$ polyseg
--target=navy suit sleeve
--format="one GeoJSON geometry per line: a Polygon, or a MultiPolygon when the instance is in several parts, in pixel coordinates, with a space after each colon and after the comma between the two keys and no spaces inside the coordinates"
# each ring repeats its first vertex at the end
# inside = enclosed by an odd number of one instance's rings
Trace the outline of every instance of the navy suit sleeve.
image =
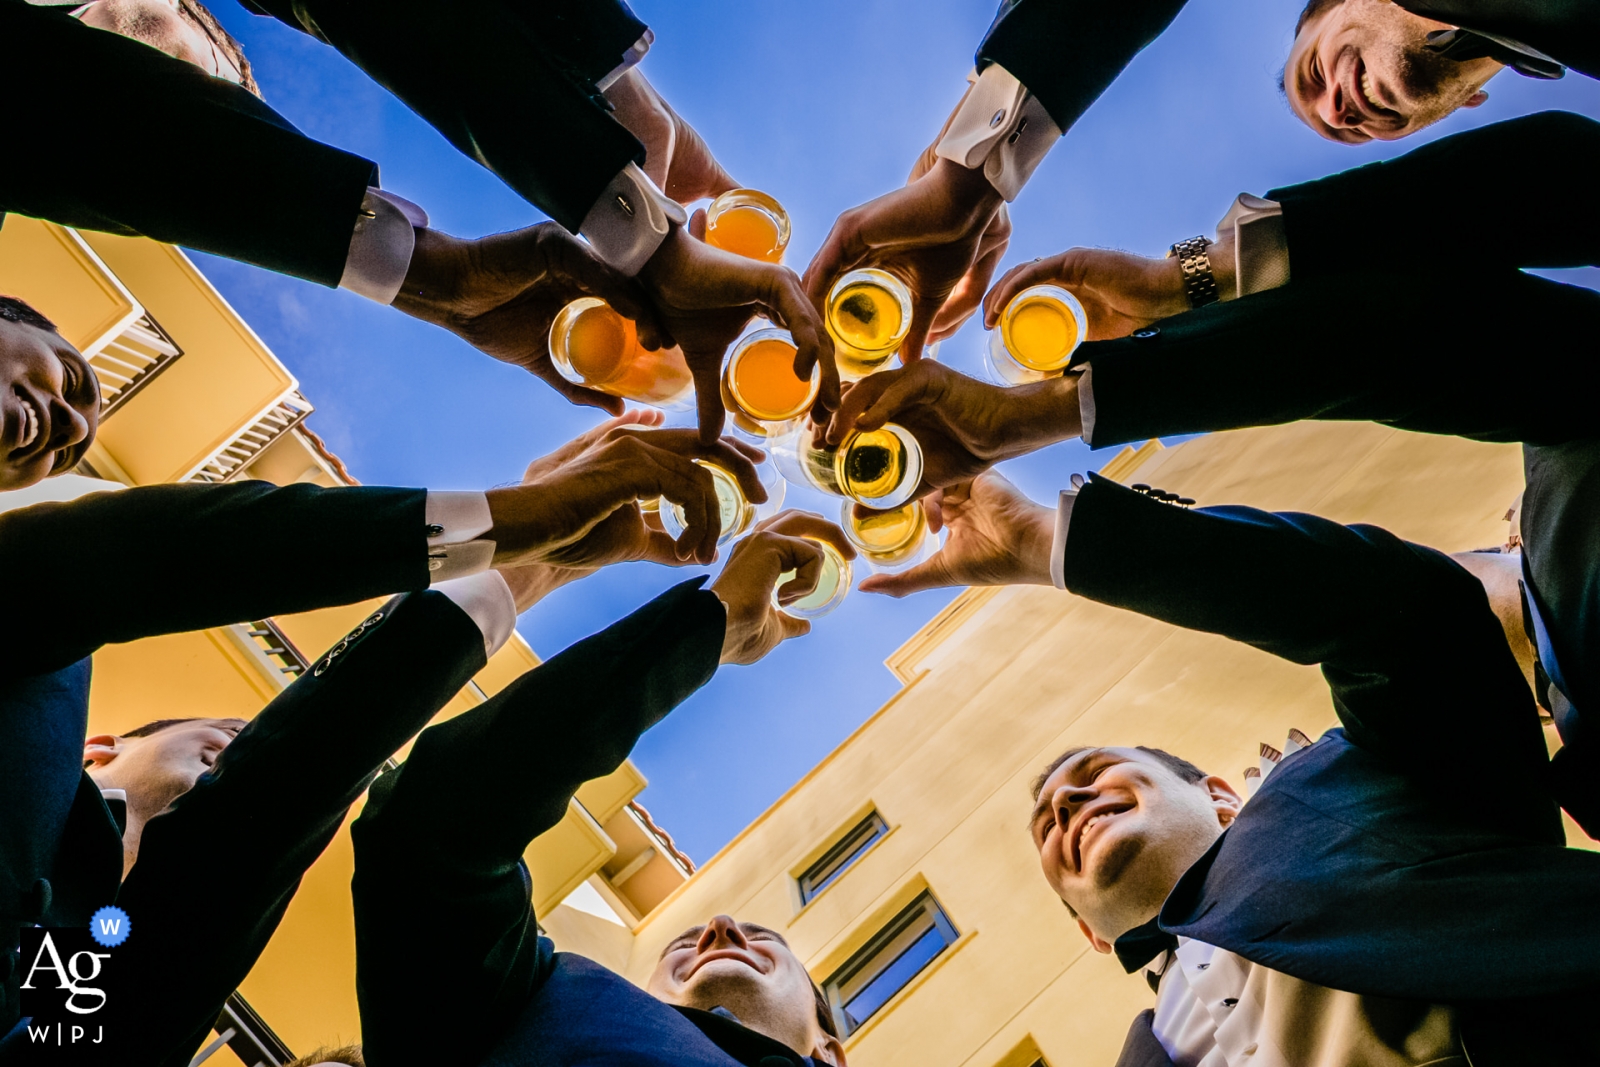
{"type": "MultiPolygon", "coordinates": [[[[1560,268],[1600,264],[1600,203],[1594,195],[1596,174],[1600,174],[1600,122],[1566,112],[1543,112],[1444,137],[1391,160],[1374,163],[1303,184],[1272,190],[1267,196],[1283,204],[1283,221],[1295,281],[1371,271],[1446,270],[1471,277],[1493,268],[1560,268]]],[[[1368,297],[1394,299],[1403,295],[1360,287],[1353,304],[1365,308],[1368,297]]]]}
{"type": "Polygon", "coordinates": [[[1590,350],[1576,340],[1590,335],[1600,318],[1600,293],[1508,270],[1472,276],[1373,273],[1295,280],[1288,286],[1175,316],[1137,337],[1090,342],[1079,348],[1078,362],[1090,367],[1095,416],[1091,442],[1095,448],[1164,436],[1316,419],[1376,421],[1412,431],[1451,434],[1487,441],[1553,445],[1600,436],[1600,410],[1592,402],[1590,350]]]}
{"type": "Polygon", "coordinates": [[[1182,510],[1096,477],[1080,493],[1072,513],[1063,563],[1067,588],[1080,595],[1194,630],[1220,634],[1299,664],[1320,664],[1349,740],[1391,762],[1459,777],[1460,768],[1490,759],[1507,773],[1539,778],[1548,763],[1544,740],[1532,696],[1478,580],[1446,556],[1371,526],[1343,526],[1308,514],[1266,512],[1239,506],[1182,510]]]}
{"type": "Polygon", "coordinates": [[[527,200],[574,233],[607,184],[630,162],[644,160],[643,146],[611,114],[594,83],[617,66],[646,28],[622,2],[593,0],[529,4],[504,2],[440,3],[435,0],[252,0],[246,5],[326,41],[419,114],[465,155],[489,169],[527,200]]]}
{"type": "Polygon", "coordinates": [[[726,615],[719,600],[693,583],[682,583],[628,617],[530,671],[482,706],[424,732],[401,770],[380,777],[353,831],[357,869],[352,883],[357,927],[357,978],[365,1053],[373,1067],[399,1063],[478,1062],[550,973],[552,945],[538,936],[523,853],[531,839],[560,822],[577,787],[620,766],[641,734],[707,681],[718,666],[726,615]]]}
{"type": "Polygon", "coordinates": [[[19,609],[0,613],[0,673],[27,676],[58,669],[91,654],[101,645],[315,609],[425,587],[428,582],[424,491],[419,489],[287,487],[251,482],[226,485],[160,485],[91,495],[71,502],[40,504],[0,515],[0,569],[6,576],[7,600],[19,609]]]}
{"type": "Polygon", "coordinates": [[[326,847],[381,764],[421,729],[485,664],[483,635],[471,618],[442,593],[425,591],[390,600],[306,674],[265,707],[220,755],[214,768],[169,811],[146,824],[137,860],[116,900],[139,924],[142,937],[130,940],[119,965],[125,978],[117,999],[118,1032],[133,1043],[119,1050],[122,1061],[181,1067],[194,1055],[227,997],[247,975],[275,930],[303,875],[326,847]]]}
{"type": "Polygon", "coordinates": [[[143,236],[220,255],[329,286],[339,284],[366,187],[378,183],[375,163],[310,139],[245,90],[134,40],[87,26],[59,10],[0,0],[0,36],[8,56],[0,68],[0,98],[12,104],[14,128],[23,131],[0,170],[0,212],[12,211],[83,229],[143,236]],[[143,163],[117,167],[114,179],[71,149],[91,145],[103,150],[144,155],[143,163]]]}
{"type": "Polygon", "coordinates": [[[1125,0],[1109,3],[1098,0],[1005,0],[979,48],[975,61],[978,69],[997,62],[1029,89],[1063,131],[1069,130],[1141,50],[1157,38],[1181,11],[1186,0],[1125,0]]]}

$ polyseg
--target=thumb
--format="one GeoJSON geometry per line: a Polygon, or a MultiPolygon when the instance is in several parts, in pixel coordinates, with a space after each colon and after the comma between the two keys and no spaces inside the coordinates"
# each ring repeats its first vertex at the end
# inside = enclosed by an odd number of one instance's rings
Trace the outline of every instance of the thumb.
{"type": "Polygon", "coordinates": [[[636,559],[640,561],[654,563],[667,566],[683,566],[694,562],[679,559],[677,555],[676,544],[672,537],[663,531],[647,527],[642,549],[636,559]]]}
{"type": "Polygon", "coordinates": [[[943,300],[932,302],[919,299],[914,302],[912,320],[909,330],[900,348],[901,363],[905,366],[909,366],[922,358],[930,330],[938,312],[943,305],[943,300]]]}
{"type": "Polygon", "coordinates": [[[698,240],[705,241],[707,222],[707,212],[702,208],[697,208],[691,216],[688,225],[690,235],[698,240]]]}
{"type": "Polygon", "coordinates": [[[952,586],[960,584],[951,579],[941,559],[942,552],[925,561],[898,573],[878,574],[870,576],[862,581],[858,587],[862,592],[883,594],[899,598],[921,591],[952,586]]]}

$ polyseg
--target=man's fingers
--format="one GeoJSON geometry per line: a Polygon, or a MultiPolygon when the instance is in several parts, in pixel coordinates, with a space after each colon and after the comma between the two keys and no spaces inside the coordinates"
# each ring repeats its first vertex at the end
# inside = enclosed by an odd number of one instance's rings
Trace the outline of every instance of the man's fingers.
{"type": "Polygon", "coordinates": [[[580,386],[568,381],[557,374],[544,378],[555,390],[573,404],[580,406],[589,406],[599,408],[614,416],[620,415],[625,410],[625,403],[622,398],[580,386]]]}
{"type": "Polygon", "coordinates": [[[725,411],[720,388],[721,356],[698,353],[691,355],[685,352],[694,380],[697,404],[699,440],[707,446],[715,444],[722,435],[725,422],[725,411]]]}
{"type": "Polygon", "coordinates": [[[814,367],[821,365],[821,379],[817,404],[831,411],[839,404],[840,384],[833,342],[816,307],[809,299],[799,279],[789,269],[779,267],[771,282],[767,306],[781,325],[789,331],[796,348],[794,367],[796,376],[808,380],[814,367]]]}
{"type": "Polygon", "coordinates": [[[681,566],[688,562],[678,557],[675,541],[663,531],[646,526],[638,560],[668,566],[681,566]]]}
{"type": "Polygon", "coordinates": [[[703,208],[694,210],[688,222],[688,229],[691,236],[700,241],[704,241],[707,227],[707,212],[703,208]]]}
{"type": "Polygon", "coordinates": [[[991,330],[995,327],[1004,308],[1017,293],[1031,286],[1051,280],[1057,269],[1057,256],[1020,265],[1007,272],[989,292],[983,302],[985,327],[991,330]]]}
{"type": "Polygon", "coordinates": [[[908,370],[888,384],[855,420],[855,428],[861,430],[875,430],[905,410],[928,399],[930,394],[929,378],[925,372],[908,370]]]}
{"type": "Polygon", "coordinates": [[[914,294],[912,319],[910,327],[900,347],[901,362],[903,366],[910,366],[921,359],[934,319],[943,306],[946,294],[942,294],[936,299],[926,299],[914,294]]]}
{"type": "Polygon", "coordinates": [[[834,548],[847,560],[853,560],[857,554],[855,548],[851,545],[838,525],[813,512],[789,509],[763,522],[762,528],[788,536],[803,537],[825,542],[834,548]]]}
{"type": "Polygon", "coordinates": [[[883,594],[898,598],[922,591],[955,585],[941,559],[942,551],[929,559],[898,573],[872,575],[862,581],[858,587],[863,592],[883,594]]]}
{"type": "Polygon", "coordinates": [[[703,458],[715,463],[735,478],[748,501],[758,504],[765,502],[769,494],[762,484],[754,465],[756,461],[743,453],[738,446],[738,442],[730,438],[721,438],[709,446],[701,446],[703,458]]]}
{"type": "Polygon", "coordinates": [[[843,393],[840,403],[827,424],[826,441],[835,446],[855,427],[859,418],[891,385],[909,372],[902,368],[885,370],[868,376],[854,383],[843,393]]]}

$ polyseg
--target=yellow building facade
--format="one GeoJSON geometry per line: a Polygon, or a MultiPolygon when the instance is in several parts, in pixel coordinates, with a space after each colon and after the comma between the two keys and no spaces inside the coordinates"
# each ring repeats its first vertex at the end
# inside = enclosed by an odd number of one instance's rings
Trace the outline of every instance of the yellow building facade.
{"type": "MultiPolygon", "coordinates": [[[[721,912],[781,931],[838,1006],[853,1067],[1093,1067],[1114,1062],[1131,1017],[1152,1001],[1146,983],[1091,950],[1042,879],[1025,828],[1029,780],[1057,753],[1076,744],[1148,744],[1167,748],[1241,785],[1263,742],[1280,746],[1290,727],[1315,736],[1335,721],[1318,671],[1055,591],[1030,587],[966,592],[907,641],[887,663],[903,688],[697,872],[635,802],[646,781],[631,764],[581,790],[563,823],[529,847],[538,916],[560,949],[581,952],[642,983],[670,938],[721,912]]],[[[83,233],[12,216],[0,232],[0,290],[34,302],[90,357],[107,391],[107,417],[85,473],[0,498],[0,509],[127,485],[246,478],[339,485],[350,478],[303,423],[312,406],[290,374],[178,250],[151,242],[83,233]]],[[[1519,450],[1357,424],[1306,424],[1205,436],[1166,450],[1155,442],[1115,457],[1103,473],[1212,502],[1314,512],[1342,522],[1371,522],[1449,551],[1501,544],[1523,479],[1519,450]]],[[[356,606],[108,647],[96,655],[90,732],[115,732],[161,716],[251,716],[371,607],[356,606]]],[[[313,868],[242,995],[294,1051],[359,1037],[348,885],[352,858],[344,831],[313,868]]],[[[517,638],[449,706],[446,716],[474,707],[538,660],[517,638]]],[[[240,1062],[225,1048],[210,1063],[240,1062]]]]}

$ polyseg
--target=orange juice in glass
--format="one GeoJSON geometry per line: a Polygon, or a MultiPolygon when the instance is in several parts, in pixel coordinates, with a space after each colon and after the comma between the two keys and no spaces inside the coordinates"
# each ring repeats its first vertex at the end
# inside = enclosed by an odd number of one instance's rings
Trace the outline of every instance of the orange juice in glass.
{"type": "Polygon", "coordinates": [[[986,361],[993,377],[1002,384],[1016,385],[1039,381],[1057,375],[1069,365],[1073,354],[1087,333],[1087,319],[1082,305],[1071,292],[1053,285],[1038,285],[1024,290],[1013,297],[1002,312],[997,329],[991,334],[986,361]]]}
{"type": "Polygon", "coordinates": [[[640,345],[634,323],[614,311],[602,299],[586,297],[570,302],[553,321],[548,342],[552,359],[562,377],[576,384],[630,400],[662,408],[686,407],[693,395],[693,381],[681,349],[674,347],[649,352],[640,345]]]}
{"type": "Polygon", "coordinates": [[[889,510],[873,510],[849,501],[845,502],[842,508],[840,525],[849,541],[858,551],[861,557],[874,571],[887,572],[902,570],[926,558],[935,539],[928,534],[926,509],[920,500],[911,500],[889,510]]]}
{"type": "Polygon", "coordinates": [[[721,383],[723,398],[737,428],[756,437],[766,437],[777,426],[805,415],[814,404],[820,388],[820,366],[814,366],[808,380],[795,375],[793,367],[797,349],[788,331],[770,328],[755,331],[742,338],[734,347],[724,367],[721,383]]]}
{"type": "Polygon", "coordinates": [[[842,380],[857,380],[883,368],[900,346],[909,331],[912,308],[909,288],[899,277],[875,267],[846,272],[831,288],[825,306],[826,327],[835,344],[836,361],[842,380]]]}

